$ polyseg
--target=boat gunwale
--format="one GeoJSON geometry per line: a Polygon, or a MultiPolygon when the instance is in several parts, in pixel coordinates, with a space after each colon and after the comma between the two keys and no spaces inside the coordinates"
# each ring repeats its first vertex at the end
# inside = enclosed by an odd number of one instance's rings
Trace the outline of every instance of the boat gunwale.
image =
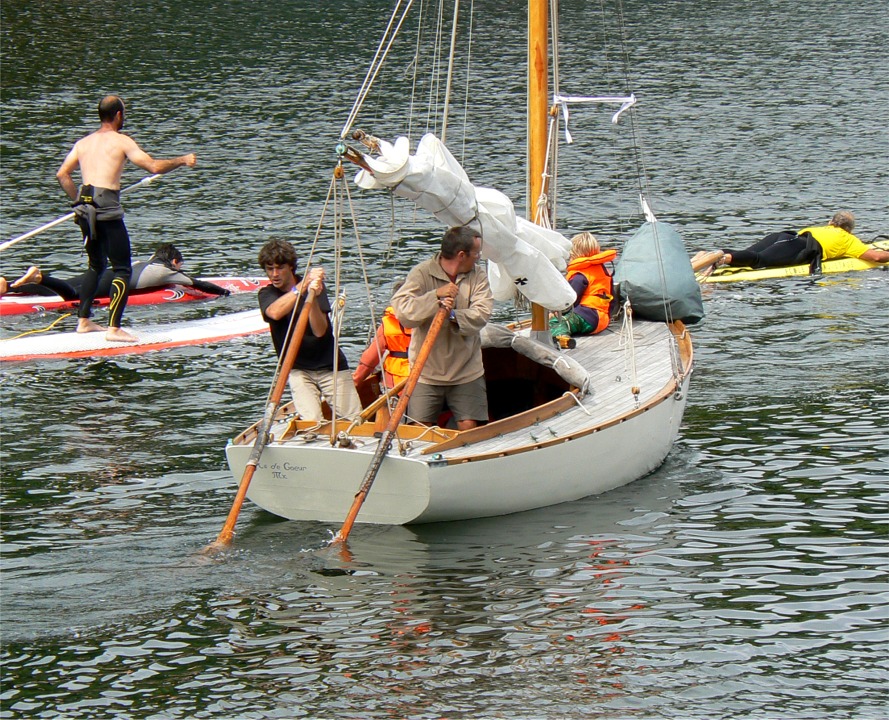
{"type": "MultiPolygon", "coordinates": [[[[643,405],[619,416],[604,422],[573,433],[561,435],[548,440],[511,448],[507,450],[495,451],[457,458],[442,458],[439,462],[446,463],[450,465],[482,461],[495,458],[508,456],[545,448],[583,438],[592,434],[611,428],[652,410],[677,393],[681,386],[681,378],[678,383],[675,377],[670,383],[643,405]]],[[[472,443],[466,443],[460,447],[465,447],[472,443]]],[[[424,453],[435,448],[427,448],[424,453]]],[[[523,428],[516,428],[512,432],[523,428]]]]}
{"type": "MultiPolygon", "coordinates": [[[[437,461],[451,465],[484,460],[512,455],[544,448],[578,439],[623,423],[656,407],[681,390],[682,384],[693,368],[693,347],[690,334],[682,321],[677,320],[667,324],[679,347],[682,366],[677,374],[658,392],[641,405],[617,417],[573,433],[560,435],[549,440],[503,450],[456,458],[443,458],[437,461]]],[[[466,447],[474,442],[491,439],[497,436],[496,432],[458,444],[469,433],[476,434],[493,427],[497,429],[498,424],[513,421],[518,417],[571,402],[570,406],[551,413],[544,419],[549,419],[578,406],[580,401],[576,394],[579,390],[573,389],[556,399],[527,411],[463,432],[452,439],[424,449],[420,454],[425,455],[439,451],[466,447]]],[[[531,422],[514,428],[508,432],[514,432],[530,426],[531,422]]]]}
{"type": "MultiPolygon", "coordinates": [[[[678,320],[666,324],[678,346],[681,366],[668,383],[644,403],[618,416],[574,432],[557,436],[545,441],[535,442],[511,448],[452,458],[428,458],[427,463],[452,465],[485,460],[528,452],[579,439],[623,423],[658,406],[680,390],[683,382],[693,369],[693,347],[690,334],[685,324],[678,320]]],[[[448,433],[450,437],[422,449],[417,454],[422,457],[457,449],[462,449],[474,444],[528,428],[543,420],[549,420],[575,408],[582,407],[577,387],[568,390],[559,397],[530,409],[466,431],[456,431],[436,426],[416,426],[418,435],[412,438],[400,438],[415,441],[426,431],[448,433]]],[[[317,424],[319,435],[330,433],[330,422],[319,424],[308,421],[291,420],[281,437],[270,442],[286,443],[293,437],[296,424],[305,424],[304,430],[317,424]]],[[[245,445],[255,438],[255,433],[261,421],[257,421],[231,441],[234,445],[245,445]]],[[[276,418],[294,412],[292,400],[280,407],[276,418]]],[[[359,427],[344,421],[337,421],[336,429],[339,433],[340,426],[353,432],[359,427]]],[[[406,424],[398,429],[413,427],[406,424]]]]}

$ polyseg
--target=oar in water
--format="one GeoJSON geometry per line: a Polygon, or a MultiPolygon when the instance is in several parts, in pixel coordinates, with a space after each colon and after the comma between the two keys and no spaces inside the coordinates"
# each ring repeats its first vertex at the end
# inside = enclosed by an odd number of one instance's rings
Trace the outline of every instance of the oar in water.
{"type": "MultiPolygon", "coordinates": [[[[73,218],[75,213],[71,212],[58,218],[28,232],[4,242],[0,244],[0,252],[19,242],[32,237],[73,218]]],[[[146,177],[130,186],[120,191],[124,193],[144,184],[148,184],[159,177],[161,174],[155,174],[146,177]]]]}
{"type": "Polygon", "coordinates": [[[344,543],[349,535],[358,513],[377,475],[383,460],[393,441],[395,432],[407,408],[408,402],[439,332],[449,312],[447,308],[441,307],[433,320],[427,335],[411,369],[402,394],[381,437],[377,448],[347,516],[341,528],[331,542],[336,543],[344,543]]]}
{"type": "Polygon", "coordinates": [[[308,323],[310,311],[315,299],[315,291],[309,289],[295,326],[283,360],[277,380],[257,431],[257,436],[243,474],[231,509],[225,523],[216,540],[204,548],[203,554],[212,554],[223,550],[230,545],[233,538],[235,525],[252,478],[268,439],[269,432],[285,389],[290,371],[294,363],[308,323]]]}

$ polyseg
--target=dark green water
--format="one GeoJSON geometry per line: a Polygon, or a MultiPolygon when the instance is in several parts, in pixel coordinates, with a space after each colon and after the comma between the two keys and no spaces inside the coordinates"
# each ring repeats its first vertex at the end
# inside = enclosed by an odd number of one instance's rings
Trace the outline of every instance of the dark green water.
{"type": "MultiPolygon", "coordinates": [[[[222,562],[207,562],[197,553],[221,528],[235,490],[222,454],[225,440],[260,415],[273,365],[268,337],[117,359],[2,366],[1,718],[885,718],[887,705],[887,502],[889,498],[889,273],[874,271],[842,276],[705,288],[707,318],[694,330],[697,364],[681,439],[657,473],[604,496],[505,518],[414,528],[356,527],[348,561],[324,549],[332,527],[279,521],[246,505],[234,549],[222,562]]],[[[165,240],[178,243],[193,274],[256,274],[255,252],[272,235],[309,243],[326,196],[338,135],[389,12],[382,2],[143,2],[105,4],[3,0],[0,239],[16,236],[68,211],[53,175],[73,140],[95,127],[95,104],[104,93],[119,92],[129,103],[128,132],[157,157],[196,151],[200,163],[129,195],[127,220],[137,257],[165,240]]],[[[639,129],[656,212],[681,229],[690,250],[750,242],[773,230],[825,221],[839,207],[855,211],[864,240],[889,230],[889,71],[885,7],[863,2],[625,3],[632,89],[640,98],[639,129]]],[[[477,2],[476,85],[489,95],[448,130],[475,183],[503,188],[522,206],[523,119],[500,91],[520,92],[522,20],[501,3],[477,2]]],[[[609,114],[573,112],[571,132],[601,144],[579,158],[563,153],[562,183],[578,186],[560,199],[560,218],[567,231],[590,228],[609,240],[628,228],[634,188],[608,161],[629,156],[623,140],[602,127],[609,114]]],[[[612,93],[609,79],[622,62],[600,29],[598,6],[563,1],[563,93],[612,93]]],[[[0,254],[1,274],[12,277],[31,264],[81,271],[77,230],[63,225],[0,254]]],[[[238,297],[194,307],[127,309],[130,326],[250,308],[254,298],[238,297]]],[[[437,228],[405,211],[408,228],[390,273],[402,272],[425,254],[437,228]]],[[[377,201],[361,222],[370,261],[381,261],[389,243],[387,204],[377,201]]],[[[371,99],[363,125],[387,138],[397,133],[396,99],[384,93],[371,99]]],[[[54,316],[4,319],[3,336],[47,325],[54,316]]],[[[364,342],[365,323],[350,319],[346,332],[350,358],[364,342]]],[[[354,262],[343,278],[360,308],[360,274],[354,262]]],[[[143,176],[131,168],[125,185],[143,176]]]]}

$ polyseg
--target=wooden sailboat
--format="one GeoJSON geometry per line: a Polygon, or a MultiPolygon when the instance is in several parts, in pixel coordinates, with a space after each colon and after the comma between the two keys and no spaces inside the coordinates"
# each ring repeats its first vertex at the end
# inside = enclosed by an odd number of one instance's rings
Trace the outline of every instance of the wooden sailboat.
{"type": "MultiPolygon", "coordinates": [[[[555,348],[547,331],[547,309],[555,309],[564,279],[558,267],[548,264],[539,291],[558,296],[550,303],[534,300],[530,319],[507,327],[489,326],[486,332],[484,358],[491,422],[468,431],[408,424],[398,425],[392,448],[381,463],[356,521],[367,523],[400,524],[447,521],[507,514],[579,499],[614,488],[648,474],[663,462],[679,433],[693,366],[692,340],[681,321],[634,319],[629,306],[601,335],[577,337],[575,348],[555,348]]],[[[342,523],[378,446],[380,429],[385,425],[390,405],[385,395],[369,403],[357,421],[306,422],[294,415],[292,405],[286,404],[230,441],[225,451],[234,476],[246,478],[239,493],[267,511],[286,518],[342,523]]],[[[531,0],[529,23],[529,207],[552,188],[544,188],[551,128],[546,65],[549,11],[545,0],[531,0]]],[[[351,136],[344,131],[340,154],[365,168],[362,182],[380,184],[417,199],[414,190],[404,190],[414,170],[404,142],[385,147],[380,158],[346,147],[351,136]],[[382,179],[392,169],[391,183],[382,179]]],[[[491,216],[502,217],[499,196],[492,201],[488,191],[459,184],[484,232],[486,255],[494,242],[491,216]]],[[[421,141],[429,155],[416,165],[440,164],[447,169],[446,183],[462,172],[451,166],[448,150],[435,137],[421,141]]],[[[559,234],[519,218],[506,233],[526,238],[538,233],[546,239],[559,234]]],[[[549,263],[545,252],[530,244],[527,253],[539,264],[549,263]]],[[[498,270],[512,287],[516,272],[506,262],[498,270]]],[[[543,220],[536,211],[530,220],[543,220]]]]}

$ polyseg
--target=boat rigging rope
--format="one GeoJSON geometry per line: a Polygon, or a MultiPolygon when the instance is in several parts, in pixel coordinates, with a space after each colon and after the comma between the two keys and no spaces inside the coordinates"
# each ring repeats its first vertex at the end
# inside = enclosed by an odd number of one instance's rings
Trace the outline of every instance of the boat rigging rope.
{"type": "MultiPolygon", "coordinates": [[[[556,138],[559,115],[564,119],[565,144],[573,144],[573,139],[569,130],[569,104],[598,103],[619,104],[620,108],[612,115],[611,121],[613,125],[617,125],[623,113],[634,106],[637,100],[634,94],[593,96],[562,95],[560,89],[559,62],[559,21],[557,0],[550,3],[550,52],[552,63],[553,97],[547,134],[547,151],[543,173],[540,193],[535,211],[535,222],[548,228],[553,228],[557,222],[557,194],[549,188],[555,188],[558,175],[558,142],[556,138]]],[[[635,125],[631,122],[634,153],[637,158],[637,169],[639,166],[637,140],[635,132],[635,125]]],[[[621,31],[621,45],[625,45],[621,31]]]]}
{"type": "MultiPolygon", "coordinates": [[[[371,282],[367,272],[367,265],[365,261],[356,212],[348,183],[343,177],[344,196],[349,207],[349,211],[355,235],[355,245],[359,260],[359,265],[363,280],[366,293],[371,322],[371,342],[378,342],[376,330],[380,321],[377,317],[375,310],[375,304],[371,292],[371,282]]],[[[377,348],[382,365],[383,353],[384,349],[378,343],[377,348]]],[[[335,337],[339,338],[339,326],[335,337]]],[[[385,388],[385,372],[382,383],[385,388]]]]}
{"type": "Polygon", "coordinates": [[[346,122],[339,137],[343,139],[348,135],[373,84],[382,67],[396,37],[413,3],[413,0],[399,0],[396,4],[386,29],[375,54],[346,122]],[[397,17],[400,11],[402,16],[397,17]]]}
{"type": "Polygon", "coordinates": [[[621,343],[625,349],[625,356],[630,375],[631,387],[631,391],[638,406],[641,389],[639,385],[636,366],[636,362],[635,341],[633,332],[632,309],[630,301],[626,300],[624,304],[624,310],[621,331],[621,343]]]}
{"type": "Polygon", "coordinates": [[[453,79],[454,60],[457,35],[457,28],[459,16],[459,0],[454,0],[454,7],[450,45],[450,49],[448,55],[448,66],[444,99],[443,104],[441,139],[442,143],[446,144],[448,113],[450,102],[451,90],[453,79]]]}
{"type": "MultiPolygon", "coordinates": [[[[376,304],[371,292],[372,285],[367,270],[356,211],[348,182],[344,178],[344,173],[340,177],[344,189],[339,198],[345,197],[345,203],[340,199],[341,204],[348,204],[352,225],[355,235],[355,245],[358,255],[360,271],[362,275],[371,322],[369,342],[376,344],[381,371],[380,376],[380,383],[383,394],[391,389],[385,372],[382,367],[387,348],[383,345],[376,331],[382,319],[377,317],[375,309],[376,304]]],[[[343,306],[334,326],[335,339],[338,344],[343,323],[342,316],[345,308],[343,306]]],[[[398,401],[398,396],[390,396],[388,403],[391,409],[398,401]]]]}
{"type": "Polygon", "coordinates": [[[470,78],[472,63],[472,49],[474,33],[474,0],[471,0],[469,10],[468,36],[466,50],[466,79],[463,103],[463,132],[460,157],[461,165],[466,161],[466,142],[467,138],[466,127],[466,121],[469,114],[470,78]]]}
{"type": "Polygon", "coordinates": [[[345,293],[341,286],[342,246],[343,230],[343,207],[342,194],[339,190],[340,181],[348,193],[348,185],[345,181],[345,173],[340,159],[335,169],[332,177],[333,199],[334,259],[334,294],[336,300],[332,309],[331,323],[334,343],[333,356],[332,398],[326,398],[331,409],[332,419],[329,438],[331,446],[337,443],[336,422],[338,414],[337,409],[337,400],[339,396],[339,365],[340,335],[342,327],[342,320],[345,309],[345,293]]]}
{"type": "MultiPolygon", "coordinates": [[[[320,236],[321,231],[334,189],[335,177],[328,190],[328,192],[315,233],[306,264],[303,278],[308,277],[313,261],[320,236]]],[[[278,358],[266,399],[266,405],[271,402],[275,387],[281,371],[282,363],[285,353],[282,351],[278,358]]],[[[292,311],[286,334],[287,339],[291,338],[298,318],[298,313],[292,311]]]]}
{"type": "Polygon", "coordinates": [[[549,189],[551,182],[555,181],[557,146],[555,131],[558,119],[558,108],[554,105],[550,112],[550,119],[547,132],[547,150],[544,160],[544,165],[542,173],[541,189],[537,201],[533,220],[537,224],[548,229],[553,229],[553,220],[556,215],[555,198],[553,194],[552,213],[550,211],[550,198],[549,189]],[[552,172],[550,172],[550,162],[552,158],[552,172]]]}
{"type": "MultiPolygon", "coordinates": [[[[636,120],[635,113],[630,113],[630,129],[632,140],[632,148],[636,165],[636,177],[638,181],[638,191],[644,214],[647,220],[652,223],[655,253],[657,257],[661,286],[661,300],[665,318],[671,323],[674,319],[671,306],[666,297],[666,277],[658,234],[658,226],[655,221],[655,214],[650,205],[652,195],[636,120]]],[[[630,64],[623,4],[623,0],[616,0],[618,38],[623,66],[623,75],[626,80],[627,85],[626,89],[629,93],[630,64]]]]}

